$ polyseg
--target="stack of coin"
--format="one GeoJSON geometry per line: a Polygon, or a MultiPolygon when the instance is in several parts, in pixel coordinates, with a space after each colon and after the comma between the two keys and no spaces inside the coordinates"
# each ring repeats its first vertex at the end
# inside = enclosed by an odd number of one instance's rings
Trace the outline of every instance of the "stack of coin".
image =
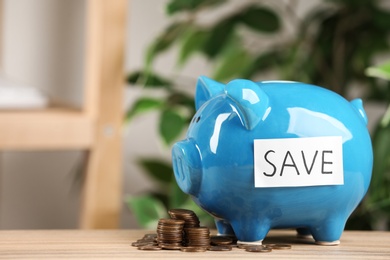
{"type": "Polygon", "coordinates": [[[160,247],[164,249],[179,249],[182,247],[183,235],[183,229],[185,222],[184,220],[170,219],[160,219],[157,226],[157,242],[160,247]]]}
{"type": "Polygon", "coordinates": [[[168,213],[172,219],[177,219],[184,220],[185,222],[184,228],[186,228],[199,227],[200,223],[200,222],[197,216],[193,211],[185,209],[172,209],[168,211],[168,213]]]}
{"type": "Polygon", "coordinates": [[[184,228],[185,236],[184,242],[185,246],[194,247],[203,247],[208,248],[210,245],[210,233],[209,228],[205,227],[197,227],[193,228],[184,228]]]}
{"type": "Polygon", "coordinates": [[[267,244],[263,245],[243,244],[236,245],[238,239],[234,236],[211,236],[210,233],[209,228],[199,226],[199,220],[197,216],[193,211],[184,209],[172,209],[168,212],[171,218],[167,219],[160,219],[157,226],[157,234],[146,234],[143,238],[132,243],[133,246],[138,247],[139,250],[152,250],[171,249],[180,250],[184,252],[205,252],[206,250],[215,251],[230,251],[237,246],[238,248],[243,249],[249,252],[261,252],[259,253],[270,252],[273,250],[291,249],[291,245],[285,244],[267,244]]]}

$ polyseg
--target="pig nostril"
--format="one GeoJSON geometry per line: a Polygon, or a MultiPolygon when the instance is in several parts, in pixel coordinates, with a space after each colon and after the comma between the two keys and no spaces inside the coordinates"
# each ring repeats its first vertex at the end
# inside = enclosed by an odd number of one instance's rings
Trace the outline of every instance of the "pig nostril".
{"type": "Polygon", "coordinates": [[[186,169],[184,164],[182,158],[179,158],[180,168],[180,177],[181,181],[184,181],[186,172],[185,173],[185,169],[186,169]]]}
{"type": "Polygon", "coordinates": [[[175,158],[174,169],[175,167],[174,172],[178,180],[183,181],[184,179],[183,165],[182,158],[179,156],[175,158]]]}

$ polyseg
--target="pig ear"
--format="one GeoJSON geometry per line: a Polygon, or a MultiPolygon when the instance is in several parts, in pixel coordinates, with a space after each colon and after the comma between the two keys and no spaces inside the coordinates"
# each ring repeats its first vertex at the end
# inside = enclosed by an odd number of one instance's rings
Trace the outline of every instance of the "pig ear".
{"type": "Polygon", "coordinates": [[[350,102],[356,110],[360,115],[366,125],[368,124],[368,119],[365,111],[363,105],[363,101],[359,98],[358,98],[351,101],[350,102]]]}
{"type": "Polygon", "coordinates": [[[259,122],[263,120],[267,115],[270,111],[268,95],[261,89],[259,85],[249,80],[238,79],[230,82],[226,85],[225,89],[227,96],[233,100],[236,104],[237,110],[241,119],[241,121],[246,129],[251,130],[257,126],[259,122]]]}
{"type": "Polygon", "coordinates": [[[197,83],[195,97],[195,106],[197,111],[206,101],[207,101],[213,97],[223,93],[225,85],[216,81],[213,80],[205,76],[200,76],[197,83]]]}

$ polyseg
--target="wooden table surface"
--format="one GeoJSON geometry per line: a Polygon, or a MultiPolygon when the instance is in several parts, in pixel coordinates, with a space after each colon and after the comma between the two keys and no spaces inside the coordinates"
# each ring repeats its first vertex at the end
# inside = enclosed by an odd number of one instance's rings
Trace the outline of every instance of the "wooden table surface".
{"type": "Polygon", "coordinates": [[[268,253],[251,253],[241,249],[235,248],[231,251],[225,252],[216,252],[208,251],[200,253],[188,253],[175,250],[142,251],[130,245],[145,234],[154,232],[142,230],[9,230],[2,230],[0,234],[0,259],[7,259],[88,259],[158,259],[162,258],[173,259],[193,258],[212,259],[232,259],[253,258],[286,259],[390,259],[390,232],[377,232],[345,231],[342,237],[340,246],[323,246],[315,245],[312,240],[299,239],[295,235],[295,231],[287,230],[272,230],[264,242],[273,243],[287,243],[293,246],[288,250],[274,250],[268,253]]]}

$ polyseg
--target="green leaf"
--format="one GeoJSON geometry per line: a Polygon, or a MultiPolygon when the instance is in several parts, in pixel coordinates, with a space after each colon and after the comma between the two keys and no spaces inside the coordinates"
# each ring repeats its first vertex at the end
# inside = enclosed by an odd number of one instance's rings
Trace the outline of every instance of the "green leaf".
{"type": "Polygon", "coordinates": [[[247,52],[247,51],[242,48],[240,44],[234,44],[223,53],[224,54],[219,65],[216,69],[214,73],[213,78],[218,81],[225,81],[230,80],[237,76],[240,77],[248,69],[252,62],[251,56],[247,52]]]}
{"type": "Polygon", "coordinates": [[[390,195],[390,191],[388,187],[390,186],[390,145],[389,147],[390,139],[390,124],[389,120],[390,114],[390,105],[385,115],[379,125],[378,125],[373,137],[373,148],[374,158],[372,178],[368,195],[369,201],[368,209],[372,210],[390,210],[390,205],[389,201],[390,195]]]}
{"type": "Polygon", "coordinates": [[[142,113],[149,112],[149,111],[161,108],[164,104],[163,100],[146,97],[144,97],[137,100],[132,107],[126,114],[126,118],[125,118],[127,122],[131,120],[134,117],[142,113]]]}
{"type": "Polygon", "coordinates": [[[171,15],[178,12],[185,11],[193,10],[197,8],[200,4],[206,0],[172,0],[167,4],[166,9],[167,13],[170,15],[171,15]]]}
{"type": "Polygon", "coordinates": [[[150,72],[147,73],[142,71],[138,71],[131,73],[127,78],[127,82],[130,84],[136,85],[137,84],[141,84],[146,87],[163,87],[168,88],[172,87],[173,83],[169,80],[164,78],[163,77],[156,74],[154,74],[150,72]]]}
{"type": "Polygon", "coordinates": [[[157,225],[159,219],[167,217],[167,211],[163,204],[160,201],[153,197],[148,195],[142,196],[131,196],[127,197],[126,202],[128,206],[134,215],[136,219],[138,224],[143,228],[150,229],[155,229],[157,225]]]}
{"type": "Polygon", "coordinates": [[[367,8],[371,6],[373,6],[371,5],[377,1],[369,0],[326,0],[329,2],[334,2],[340,5],[341,5],[352,8],[353,7],[361,7],[363,6],[367,8]]]}
{"type": "Polygon", "coordinates": [[[248,66],[247,70],[243,71],[242,77],[245,78],[249,78],[253,77],[256,73],[264,71],[277,66],[278,62],[280,59],[280,55],[277,51],[271,50],[262,53],[254,59],[250,65],[248,66]]]}
{"type": "Polygon", "coordinates": [[[166,9],[166,10],[169,15],[172,15],[178,12],[185,11],[193,11],[200,8],[200,7],[204,8],[206,7],[217,6],[227,1],[223,0],[172,0],[167,4],[166,9]]]}
{"type": "Polygon", "coordinates": [[[380,28],[385,29],[383,30],[388,30],[390,26],[390,13],[385,11],[386,10],[379,9],[375,9],[373,15],[372,14],[373,22],[380,28]]]}
{"type": "Polygon", "coordinates": [[[381,78],[381,79],[390,80],[390,61],[378,66],[372,67],[367,68],[365,72],[367,76],[381,78]]]}
{"type": "Polygon", "coordinates": [[[202,50],[209,58],[213,58],[221,52],[229,41],[229,40],[233,34],[235,25],[237,21],[236,16],[235,16],[228,18],[221,21],[213,28],[211,30],[205,42],[202,50]]]}
{"type": "Polygon", "coordinates": [[[190,29],[186,34],[183,39],[181,46],[179,55],[178,64],[179,65],[181,66],[185,64],[189,57],[196,52],[201,50],[205,43],[206,39],[208,36],[208,32],[203,30],[195,29],[190,29]]]}
{"type": "Polygon", "coordinates": [[[195,112],[195,106],[194,97],[182,92],[173,92],[168,96],[167,101],[168,105],[172,107],[181,106],[183,106],[192,112],[191,113],[189,116],[191,116],[192,117],[195,112]]]}
{"type": "Polygon", "coordinates": [[[351,215],[348,219],[345,228],[347,230],[373,230],[372,219],[372,217],[369,212],[366,212],[364,208],[362,208],[362,204],[351,214],[351,215]],[[361,211],[360,208],[361,208],[363,209],[361,211]]]}
{"type": "Polygon", "coordinates": [[[185,194],[179,187],[176,182],[175,178],[173,178],[173,181],[171,185],[171,190],[169,203],[169,207],[172,208],[182,208],[186,206],[183,206],[185,202],[189,199],[189,195],[185,194]]]}
{"type": "Polygon", "coordinates": [[[241,22],[253,29],[260,32],[270,33],[274,33],[280,29],[280,21],[278,17],[275,12],[270,9],[262,7],[256,7],[250,6],[240,17],[241,22]]]}
{"type": "Polygon", "coordinates": [[[187,27],[188,26],[186,23],[180,22],[175,22],[166,28],[166,29],[151,45],[148,49],[146,54],[146,58],[145,60],[147,71],[148,71],[151,64],[157,55],[163,52],[173,45],[173,43],[180,38],[180,37],[187,27]]]}
{"type": "Polygon", "coordinates": [[[138,163],[145,171],[150,176],[155,180],[156,180],[165,185],[170,183],[173,179],[173,171],[172,166],[171,164],[159,159],[153,158],[143,158],[138,161],[138,163]]]}
{"type": "Polygon", "coordinates": [[[322,7],[323,6],[319,6],[315,8],[305,16],[302,18],[301,22],[298,26],[297,38],[296,39],[301,42],[305,40],[305,37],[307,37],[309,27],[314,26],[312,25],[317,25],[327,19],[327,17],[333,15],[334,11],[332,8],[322,7]]]}
{"type": "Polygon", "coordinates": [[[178,138],[184,128],[186,124],[184,119],[179,113],[174,110],[170,109],[164,110],[160,117],[159,127],[159,131],[160,135],[165,143],[165,144],[169,145],[170,144],[177,138],[178,138]]]}

